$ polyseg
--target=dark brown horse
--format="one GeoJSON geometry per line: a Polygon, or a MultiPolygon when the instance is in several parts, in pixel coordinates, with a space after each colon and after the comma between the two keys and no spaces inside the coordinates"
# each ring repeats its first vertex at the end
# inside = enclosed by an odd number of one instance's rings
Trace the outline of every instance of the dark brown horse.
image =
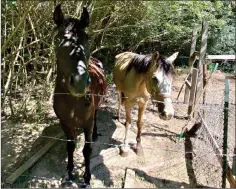
{"type": "Polygon", "coordinates": [[[73,160],[73,153],[75,149],[76,133],[77,128],[83,128],[86,142],[83,149],[83,153],[85,160],[84,187],[89,187],[91,177],[90,168],[91,142],[97,138],[96,111],[103,100],[106,92],[106,86],[104,70],[103,70],[101,62],[94,58],[90,57],[88,41],[88,36],[84,29],[89,26],[89,14],[86,8],[83,8],[83,11],[80,20],[73,18],[64,18],[61,8],[61,5],[57,5],[54,11],[54,22],[58,25],[56,29],[57,33],[54,40],[57,66],[57,73],[53,106],[55,112],[60,121],[63,130],[67,138],[67,143],[68,163],[67,167],[68,171],[68,180],[71,182],[73,178],[72,172],[74,167],[73,160]]]}

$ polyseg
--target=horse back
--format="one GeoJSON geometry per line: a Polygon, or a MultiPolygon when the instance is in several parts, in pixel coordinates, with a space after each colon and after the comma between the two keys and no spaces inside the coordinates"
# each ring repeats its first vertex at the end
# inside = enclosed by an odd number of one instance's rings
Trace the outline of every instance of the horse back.
{"type": "Polygon", "coordinates": [[[126,52],[116,55],[115,63],[113,73],[113,80],[116,86],[117,90],[124,92],[125,95],[131,96],[142,95],[143,97],[144,93],[146,96],[146,90],[144,82],[144,74],[140,74],[135,71],[132,66],[132,60],[136,54],[136,53],[129,52],[126,52]]]}
{"type": "Polygon", "coordinates": [[[121,80],[124,80],[126,75],[127,70],[130,64],[132,59],[135,55],[135,53],[129,52],[123,52],[125,53],[121,53],[115,56],[115,63],[113,73],[113,77],[115,84],[121,80]]]}

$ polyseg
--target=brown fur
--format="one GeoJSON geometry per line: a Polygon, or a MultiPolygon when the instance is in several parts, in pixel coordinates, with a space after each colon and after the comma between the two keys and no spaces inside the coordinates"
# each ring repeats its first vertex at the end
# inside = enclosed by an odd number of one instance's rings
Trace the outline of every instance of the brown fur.
{"type": "Polygon", "coordinates": [[[68,79],[64,78],[62,74],[57,70],[56,86],[55,89],[54,102],[53,104],[55,112],[57,116],[63,124],[66,124],[69,128],[73,128],[86,127],[88,123],[93,116],[95,109],[97,109],[102,102],[105,97],[93,95],[93,94],[104,95],[106,94],[107,83],[106,85],[104,70],[96,65],[96,60],[90,57],[89,66],[89,74],[91,78],[91,83],[89,89],[92,94],[91,96],[85,96],[79,98],[70,94],[59,94],[62,93],[70,93],[67,85],[68,79]]]}
{"type": "MultiPolygon", "coordinates": [[[[91,83],[89,87],[90,94],[89,96],[77,97],[70,94],[68,87],[68,79],[65,78],[59,70],[57,70],[56,86],[55,87],[53,107],[56,114],[60,121],[62,128],[66,135],[68,140],[76,141],[77,134],[76,132],[77,128],[84,128],[85,140],[92,143],[92,139],[96,139],[98,135],[97,136],[96,115],[96,110],[102,102],[105,96],[98,96],[94,94],[105,95],[107,90],[107,85],[105,79],[105,75],[103,69],[98,66],[95,59],[90,58],[89,63],[89,74],[91,79],[91,83]]],[[[90,170],[90,164],[91,144],[86,142],[84,147],[83,152],[85,159],[85,171],[84,178],[86,184],[90,184],[91,175],[90,170]]],[[[75,147],[75,142],[67,142],[68,161],[67,170],[68,168],[69,181],[73,178],[72,174],[73,166],[73,154],[75,147]]]]}
{"type": "Polygon", "coordinates": [[[91,146],[91,142],[97,138],[96,113],[99,106],[102,102],[106,93],[107,84],[106,84],[104,71],[102,67],[102,63],[98,60],[90,56],[88,34],[86,33],[86,29],[89,25],[89,12],[84,6],[80,19],[72,18],[65,18],[61,9],[61,3],[55,7],[53,15],[54,22],[57,26],[54,38],[55,51],[57,60],[57,75],[54,96],[53,108],[60,121],[63,130],[67,138],[67,147],[68,161],[67,165],[68,175],[68,180],[71,181],[74,179],[73,174],[74,165],[73,160],[73,154],[75,149],[76,135],[77,128],[83,128],[85,138],[85,142],[83,150],[84,162],[85,162],[84,183],[83,187],[86,187],[90,185],[91,176],[90,167],[90,159],[92,150],[91,146]]]}
{"type": "MultiPolygon", "coordinates": [[[[118,114],[118,120],[120,116],[121,105],[124,104],[126,113],[125,134],[124,145],[121,149],[121,154],[125,157],[128,153],[128,149],[129,149],[127,140],[128,136],[128,129],[131,122],[131,110],[133,105],[136,104],[138,105],[138,116],[137,125],[138,129],[137,136],[137,142],[136,151],[139,156],[143,154],[141,143],[141,137],[143,117],[144,112],[147,106],[148,100],[151,94],[156,99],[154,100],[165,101],[163,100],[170,97],[159,92],[158,85],[153,84],[153,76],[158,72],[162,71],[166,76],[171,77],[171,73],[173,72],[172,62],[176,57],[178,53],[176,53],[170,57],[166,60],[160,57],[158,52],[148,55],[139,55],[135,53],[129,52],[124,52],[116,56],[113,74],[113,79],[117,90],[119,95],[118,114]],[[155,91],[153,91],[153,87],[157,87],[155,91]]],[[[171,112],[173,108],[172,105],[165,105],[166,111],[168,107],[171,112]]]]}

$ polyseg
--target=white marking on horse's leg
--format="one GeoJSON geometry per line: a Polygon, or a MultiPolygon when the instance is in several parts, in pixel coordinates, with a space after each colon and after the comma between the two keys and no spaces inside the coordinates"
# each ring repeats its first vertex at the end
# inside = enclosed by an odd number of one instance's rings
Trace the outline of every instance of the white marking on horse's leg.
{"type": "Polygon", "coordinates": [[[126,156],[128,155],[128,152],[130,148],[128,144],[128,139],[129,129],[131,126],[131,109],[132,105],[128,103],[127,102],[126,100],[125,105],[126,117],[125,130],[124,145],[125,146],[122,146],[121,150],[125,157],[126,156]]]}
{"type": "Polygon", "coordinates": [[[120,119],[120,115],[121,103],[121,99],[122,101],[121,97],[121,93],[122,92],[118,91],[118,109],[117,116],[119,121],[120,119]]]}
{"type": "Polygon", "coordinates": [[[128,137],[129,129],[131,128],[131,124],[126,122],[125,129],[125,135],[124,142],[124,146],[128,146],[128,137]]]}

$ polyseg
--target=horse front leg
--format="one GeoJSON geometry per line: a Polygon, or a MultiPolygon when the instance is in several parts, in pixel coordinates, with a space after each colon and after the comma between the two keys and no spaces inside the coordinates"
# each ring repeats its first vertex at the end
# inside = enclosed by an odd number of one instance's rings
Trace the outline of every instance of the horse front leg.
{"type": "Polygon", "coordinates": [[[73,130],[72,128],[64,127],[63,129],[67,137],[67,148],[68,162],[67,166],[68,176],[67,181],[72,182],[73,179],[74,181],[74,174],[73,176],[72,172],[74,168],[73,155],[75,148],[76,135],[76,131],[73,127],[73,130]]]}
{"type": "Polygon", "coordinates": [[[137,155],[142,156],[144,155],[143,149],[141,143],[142,125],[143,127],[143,118],[144,112],[147,106],[147,102],[144,103],[146,104],[139,104],[138,114],[138,118],[137,125],[138,129],[136,141],[137,141],[136,150],[137,155]]]}
{"type": "Polygon", "coordinates": [[[84,130],[85,140],[85,144],[83,150],[83,154],[85,161],[85,172],[83,176],[84,180],[84,185],[82,186],[83,188],[90,187],[91,174],[90,169],[90,159],[92,151],[91,145],[92,139],[92,127],[88,127],[90,128],[85,128],[84,130]]]}
{"type": "Polygon", "coordinates": [[[131,126],[131,112],[132,104],[131,104],[127,102],[125,102],[126,119],[125,126],[125,133],[124,144],[121,148],[121,156],[124,157],[128,156],[129,150],[130,148],[128,144],[128,133],[129,129],[131,126]]]}

